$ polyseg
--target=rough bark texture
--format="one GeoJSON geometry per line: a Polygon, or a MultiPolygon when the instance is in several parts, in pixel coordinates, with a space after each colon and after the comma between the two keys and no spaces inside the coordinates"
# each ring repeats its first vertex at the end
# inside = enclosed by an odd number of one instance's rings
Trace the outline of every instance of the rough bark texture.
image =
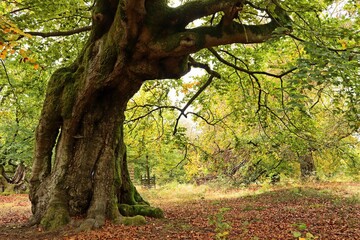
{"type": "Polygon", "coordinates": [[[80,229],[86,229],[103,225],[106,218],[118,222],[122,219],[117,206],[122,204],[135,205],[144,202],[131,182],[127,168],[126,151],[123,136],[124,113],[128,100],[138,91],[145,80],[180,77],[189,71],[188,55],[201,49],[229,43],[259,43],[269,39],[273,30],[289,19],[278,5],[271,5],[273,11],[268,10],[271,22],[257,26],[247,26],[233,20],[240,11],[245,0],[223,0],[193,1],[176,8],[167,7],[165,0],[96,0],[93,12],[93,27],[90,37],[78,59],[68,67],[57,70],[50,79],[40,120],[36,132],[36,146],[31,181],[30,196],[33,214],[32,223],[39,224],[48,229],[56,228],[69,222],[72,216],[86,216],[80,229]],[[225,12],[223,20],[215,26],[204,26],[191,29],[185,28],[191,21],[218,12],[225,12]]]}

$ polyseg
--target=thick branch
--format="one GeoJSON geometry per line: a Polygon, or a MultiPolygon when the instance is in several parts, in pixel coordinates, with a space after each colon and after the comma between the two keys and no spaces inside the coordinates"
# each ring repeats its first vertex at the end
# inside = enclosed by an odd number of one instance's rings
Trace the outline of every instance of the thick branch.
{"type": "Polygon", "coordinates": [[[257,25],[248,25],[242,24],[234,20],[229,20],[229,17],[226,17],[227,21],[221,21],[217,26],[203,26],[172,34],[153,42],[149,45],[152,50],[152,54],[151,57],[157,58],[161,57],[178,56],[182,56],[196,52],[204,48],[208,48],[216,46],[234,43],[241,43],[245,44],[260,43],[264,42],[274,36],[274,30],[279,27],[290,27],[291,19],[287,16],[286,11],[276,5],[275,9],[272,13],[269,9],[268,14],[272,20],[269,23],[257,25]]]}
{"type": "Polygon", "coordinates": [[[250,26],[246,25],[242,25],[234,22],[231,32],[229,31],[224,31],[221,26],[209,27],[200,27],[171,35],[156,42],[149,46],[154,50],[151,53],[151,57],[155,58],[177,56],[182,56],[194,53],[204,48],[208,48],[216,46],[234,43],[242,43],[246,44],[255,43],[260,43],[264,42],[272,37],[272,33],[276,26],[273,22],[262,25],[254,25],[250,26]]]}
{"type": "Polygon", "coordinates": [[[126,13],[126,16],[127,26],[126,26],[128,34],[127,33],[128,39],[132,39],[136,37],[139,33],[140,24],[142,23],[146,13],[145,6],[145,0],[135,0],[131,1],[127,1],[125,9],[126,13]]]}
{"type": "Polygon", "coordinates": [[[197,1],[192,1],[185,4],[176,8],[173,14],[173,18],[179,19],[179,24],[186,26],[189,23],[197,19],[223,11],[230,9],[235,6],[242,6],[245,1],[243,0],[221,0],[223,1],[215,0],[208,0],[206,1],[201,0],[197,1]]]}

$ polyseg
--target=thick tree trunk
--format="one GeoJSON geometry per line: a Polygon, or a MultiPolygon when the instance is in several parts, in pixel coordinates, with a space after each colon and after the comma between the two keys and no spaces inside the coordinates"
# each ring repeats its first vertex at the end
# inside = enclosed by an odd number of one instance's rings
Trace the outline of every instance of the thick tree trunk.
{"type": "Polygon", "coordinates": [[[124,203],[133,205],[143,201],[131,182],[127,168],[125,145],[123,141],[123,131],[124,113],[127,102],[140,87],[142,82],[124,76],[118,85],[97,88],[96,83],[90,86],[82,85],[81,79],[86,79],[89,75],[76,75],[80,67],[72,67],[59,70],[53,76],[49,84],[48,91],[41,117],[36,133],[36,150],[31,181],[30,198],[32,203],[33,223],[39,223],[46,228],[53,228],[68,223],[71,216],[86,215],[87,219],[83,225],[90,227],[101,226],[106,219],[121,221],[117,205],[124,203]],[[72,92],[74,88],[78,88],[77,95],[72,92]],[[55,149],[54,157],[52,154],[54,145],[55,149]]]}

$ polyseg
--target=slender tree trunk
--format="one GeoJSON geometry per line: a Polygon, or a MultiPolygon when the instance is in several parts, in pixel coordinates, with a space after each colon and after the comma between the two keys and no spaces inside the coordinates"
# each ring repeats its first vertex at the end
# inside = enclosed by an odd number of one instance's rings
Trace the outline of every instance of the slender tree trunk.
{"type": "Polygon", "coordinates": [[[315,177],[316,175],[316,169],[313,157],[312,151],[309,151],[309,152],[303,155],[300,155],[299,158],[300,165],[301,177],[302,180],[306,180],[310,178],[311,177],[315,177]]]}

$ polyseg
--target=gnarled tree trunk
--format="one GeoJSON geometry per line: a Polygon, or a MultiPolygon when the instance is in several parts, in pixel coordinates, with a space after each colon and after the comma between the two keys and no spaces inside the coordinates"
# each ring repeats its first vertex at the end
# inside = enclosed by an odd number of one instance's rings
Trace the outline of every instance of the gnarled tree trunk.
{"type": "Polygon", "coordinates": [[[143,201],[130,181],[126,160],[126,153],[123,137],[124,112],[128,101],[140,88],[144,80],[178,78],[189,71],[188,55],[204,48],[236,42],[247,43],[257,43],[264,42],[272,36],[273,30],[289,19],[278,5],[269,8],[269,22],[258,26],[244,25],[234,20],[245,0],[223,0],[191,1],[177,8],[168,7],[165,0],[96,0],[93,12],[93,27],[89,39],[77,60],[68,67],[57,70],[52,76],[49,82],[40,121],[36,131],[36,146],[31,181],[30,196],[33,214],[32,223],[40,224],[46,228],[55,228],[69,222],[71,216],[86,215],[86,219],[83,223],[84,229],[103,225],[106,218],[117,222],[121,217],[118,210],[118,204],[135,204],[143,201]],[[224,19],[214,26],[207,26],[190,29],[185,27],[196,19],[220,12],[225,12],[224,19]]]}
{"type": "MultiPolygon", "coordinates": [[[[118,203],[134,204],[142,198],[136,198],[137,193],[129,180],[128,172],[126,166],[126,154],[123,136],[124,111],[128,100],[141,87],[141,82],[128,76],[119,76],[119,84],[110,87],[87,83],[89,74],[84,71],[77,73],[82,66],[80,65],[76,67],[63,69],[54,74],[49,85],[49,89],[36,134],[36,153],[31,182],[32,186],[30,195],[35,221],[46,227],[50,227],[66,223],[71,215],[78,215],[87,213],[88,218],[93,220],[95,225],[102,225],[106,217],[115,220],[119,219],[118,203]],[[55,156],[52,158],[52,149],[56,145],[55,156]],[[77,87],[77,93],[72,92],[77,87]]],[[[99,80],[95,78],[90,81],[99,80]]]]}
{"type": "Polygon", "coordinates": [[[7,176],[5,169],[3,165],[0,165],[0,192],[12,193],[16,192],[17,193],[25,192],[27,188],[27,184],[25,179],[26,173],[26,168],[23,162],[22,162],[18,165],[17,165],[16,169],[12,177],[7,176]]]}

